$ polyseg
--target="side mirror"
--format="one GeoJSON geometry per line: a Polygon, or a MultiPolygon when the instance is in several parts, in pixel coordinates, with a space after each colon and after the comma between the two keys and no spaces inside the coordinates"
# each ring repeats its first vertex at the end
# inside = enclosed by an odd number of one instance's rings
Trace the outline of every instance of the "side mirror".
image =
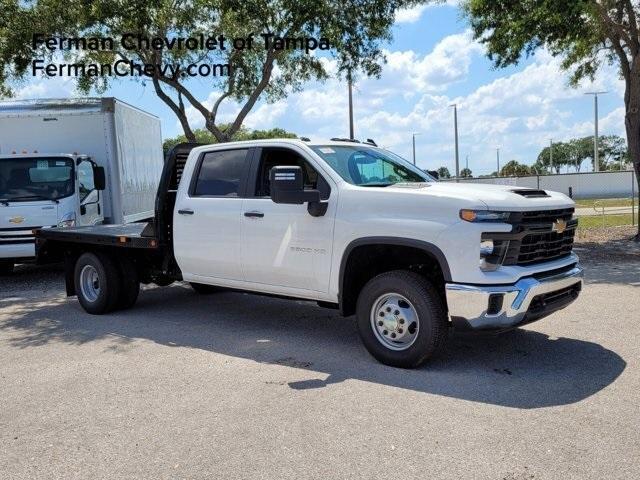
{"type": "Polygon", "coordinates": [[[106,189],[106,177],[104,167],[96,166],[93,167],[94,184],[95,190],[102,191],[106,189]]]}
{"type": "Polygon", "coordinates": [[[321,202],[320,193],[318,190],[305,190],[302,169],[300,166],[276,166],[271,169],[270,174],[270,182],[271,198],[274,203],[281,204],[301,204],[308,203],[308,211],[313,216],[321,216],[325,214],[328,206],[327,202],[321,202]]]}

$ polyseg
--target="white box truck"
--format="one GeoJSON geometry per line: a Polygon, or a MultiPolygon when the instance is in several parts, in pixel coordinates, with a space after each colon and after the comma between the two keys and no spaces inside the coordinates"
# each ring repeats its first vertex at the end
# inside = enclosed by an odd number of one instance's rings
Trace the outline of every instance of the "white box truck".
{"type": "Polygon", "coordinates": [[[29,100],[0,102],[0,274],[12,272],[14,264],[32,260],[35,255],[33,229],[40,228],[131,223],[153,218],[155,197],[163,165],[161,126],[158,118],[113,98],[29,100]]]}

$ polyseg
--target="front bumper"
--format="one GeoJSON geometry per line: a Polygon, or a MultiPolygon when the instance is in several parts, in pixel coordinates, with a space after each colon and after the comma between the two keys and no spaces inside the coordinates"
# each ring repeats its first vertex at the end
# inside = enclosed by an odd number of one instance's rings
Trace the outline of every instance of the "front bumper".
{"type": "Polygon", "coordinates": [[[450,283],[446,284],[446,296],[451,319],[456,329],[488,330],[505,329],[531,322],[537,320],[565,307],[576,299],[582,288],[583,269],[577,264],[567,270],[538,275],[521,279],[513,285],[474,285],[450,283]]]}
{"type": "Polygon", "coordinates": [[[35,256],[35,246],[34,242],[22,243],[6,243],[0,242],[0,259],[13,259],[17,260],[24,259],[33,259],[35,256]]]}

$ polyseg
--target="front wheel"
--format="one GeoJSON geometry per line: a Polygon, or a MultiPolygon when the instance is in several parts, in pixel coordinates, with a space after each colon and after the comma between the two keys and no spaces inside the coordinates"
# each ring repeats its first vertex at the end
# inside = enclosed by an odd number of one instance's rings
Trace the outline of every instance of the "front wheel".
{"type": "Polygon", "coordinates": [[[382,363],[399,368],[414,368],[421,365],[443,349],[448,335],[448,321],[443,303],[436,289],[427,279],[413,272],[399,270],[381,274],[375,277],[366,284],[360,293],[357,304],[357,323],[360,336],[369,353],[382,363]]]}

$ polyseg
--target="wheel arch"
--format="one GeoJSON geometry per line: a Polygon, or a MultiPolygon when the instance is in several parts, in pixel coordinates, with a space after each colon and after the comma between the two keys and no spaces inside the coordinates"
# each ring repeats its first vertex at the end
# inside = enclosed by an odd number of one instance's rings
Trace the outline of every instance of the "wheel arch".
{"type": "Polygon", "coordinates": [[[392,249],[396,247],[403,249],[410,249],[416,252],[420,252],[434,264],[438,266],[444,282],[452,281],[448,261],[440,248],[432,243],[417,239],[383,236],[373,236],[371,237],[361,237],[350,242],[344,250],[341,258],[339,274],[339,291],[338,295],[340,312],[346,316],[355,313],[355,306],[358,295],[353,292],[361,286],[362,278],[353,285],[350,284],[353,277],[351,270],[354,266],[351,262],[354,258],[354,254],[364,247],[376,247],[384,249],[392,249]]]}

